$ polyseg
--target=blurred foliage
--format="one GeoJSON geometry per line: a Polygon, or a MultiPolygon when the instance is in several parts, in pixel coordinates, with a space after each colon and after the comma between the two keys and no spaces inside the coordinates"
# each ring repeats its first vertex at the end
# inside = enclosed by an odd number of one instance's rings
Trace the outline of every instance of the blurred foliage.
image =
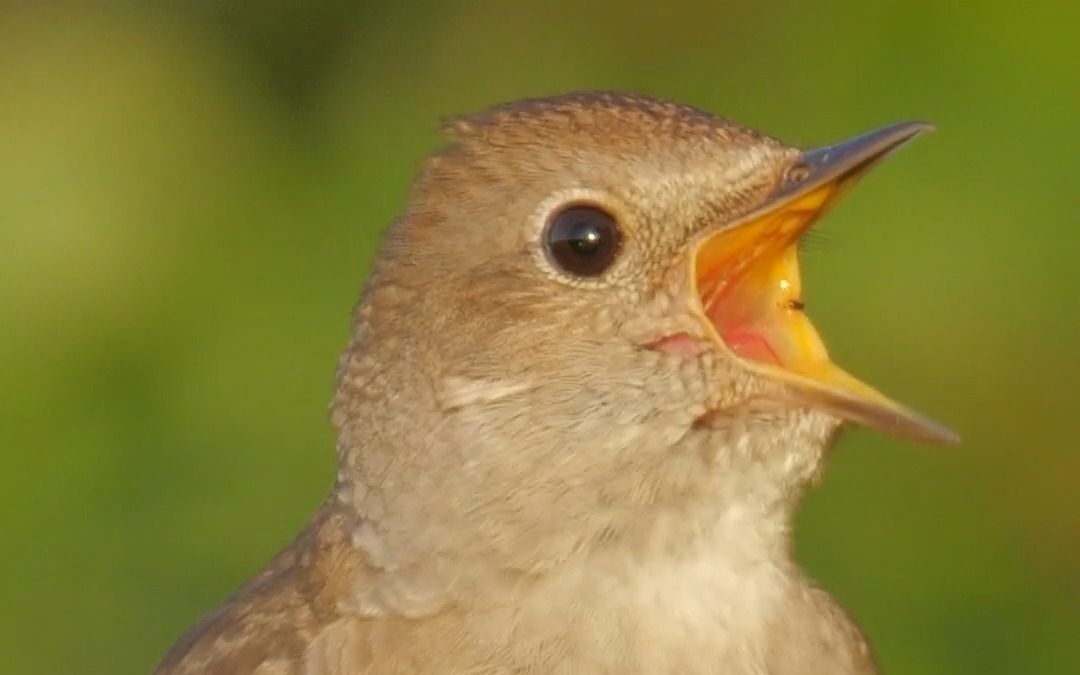
{"type": "Polygon", "coordinates": [[[923,116],[940,128],[881,169],[823,224],[823,242],[811,242],[807,260],[811,309],[838,359],[859,375],[961,429],[966,441],[959,449],[919,447],[856,429],[839,444],[824,484],[811,497],[801,519],[800,555],[817,577],[860,617],[889,673],[1073,673],[1080,658],[1080,424],[1080,301],[1078,202],[1080,102],[1077,5],[1054,2],[667,2],[477,2],[367,3],[72,2],[0,5],[0,442],[5,470],[0,473],[0,673],[147,673],[179,632],[257,569],[301,527],[333,480],[333,440],[325,414],[336,356],[346,340],[348,315],[380,229],[399,211],[418,158],[438,145],[438,119],[503,100],[583,88],[624,88],[679,99],[809,146],[897,119],[923,116]]]}

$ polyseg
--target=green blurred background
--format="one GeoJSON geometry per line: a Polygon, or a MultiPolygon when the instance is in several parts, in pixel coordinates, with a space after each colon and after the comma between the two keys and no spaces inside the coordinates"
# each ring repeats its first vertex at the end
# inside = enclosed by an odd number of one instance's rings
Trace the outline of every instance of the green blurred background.
{"type": "Polygon", "coordinates": [[[398,212],[419,158],[437,146],[439,118],[513,98],[584,88],[624,88],[686,101],[804,145],[826,142],[909,116],[930,119],[939,127],[877,172],[824,223],[806,262],[811,310],[839,360],[867,380],[962,430],[966,443],[957,449],[917,446],[859,430],[846,434],[801,518],[800,558],[864,623],[888,673],[1076,673],[1080,659],[1080,393],[1079,223],[1080,13],[1075,3],[829,2],[546,2],[542,9],[497,2],[348,3],[204,2],[10,3],[0,5],[0,626],[0,672],[18,675],[147,673],[178,634],[257,569],[301,527],[332,482],[334,454],[326,407],[350,312],[380,229],[398,212]]]}

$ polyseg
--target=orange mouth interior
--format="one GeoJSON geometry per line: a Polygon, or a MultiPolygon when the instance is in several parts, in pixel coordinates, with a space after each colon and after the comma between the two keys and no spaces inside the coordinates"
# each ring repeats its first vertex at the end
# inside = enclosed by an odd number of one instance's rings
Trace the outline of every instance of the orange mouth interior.
{"type": "Polygon", "coordinates": [[[823,211],[836,191],[834,185],[825,185],[759,218],[713,235],[699,245],[695,260],[695,278],[701,306],[720,337],[732,353],[744,360],[777,367],[811,377],[820,376],[831,366],[824,344],[803,309],[802,288],[799,267],[797,242],[823,211]]]}

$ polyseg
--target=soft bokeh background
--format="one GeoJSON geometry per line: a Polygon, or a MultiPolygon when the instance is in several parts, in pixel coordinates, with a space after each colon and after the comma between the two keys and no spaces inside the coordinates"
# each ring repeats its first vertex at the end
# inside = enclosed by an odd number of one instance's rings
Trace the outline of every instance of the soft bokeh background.
{"type": "Polygon", "coordinates": [[[336,357],[378,232],[399,210],[418,159],[438,145],[438,119],[511,98],[585,88],[625,88],[686,101],[806,145],[831,141],[888,121],[920,116],[940,127],[870,177],[825,223],[807,258],[810,307],[838,359],[873,383],[961,429],[966,443],[958,449],[923,447],[856,430],[842,439],[826,480],[802,513],[799,548],[807,567],[865,624],[889,673],[1076,673],[1080,659],[1080,348],[1079,222],[1080,12],[1075,3],[823,2],[545,2],[532,9],[501,2],[344,3],[204,2],[6,3],[0,6],[0,649],[0,673],[147,674],[178,633],[248,577],[299,529],[331,484],[334,454],[326,410],[336,357]]]}

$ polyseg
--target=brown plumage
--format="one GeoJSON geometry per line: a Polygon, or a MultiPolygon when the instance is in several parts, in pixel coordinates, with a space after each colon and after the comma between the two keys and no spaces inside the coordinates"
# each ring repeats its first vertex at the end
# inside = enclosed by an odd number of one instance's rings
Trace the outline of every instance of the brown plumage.
{"type": "Polygon", "coordinates": [[[339,471],[333,491],[306,531],[243,589],[175,645],[157,671],[161,675],[560,674],[859,674],[876,672],[866,641],[845,613],[801,574],[791,557],[791,521],[801,495],[818,473],[826,450],[842,421],[865,423],[919,438],[950,441],[949,433],[878,394],[831,364],[802,310],[794,244],[810,224],[863,169],[924,127],[903,124],[818,153],[805,153],[692,108],[636,96],[593,93],[515,103],[448,124],[451,145],[424,165],[404,215],[390,227],[355,315],[353,337],[340,362],[331,418],[338,432],[339,471]]]}

